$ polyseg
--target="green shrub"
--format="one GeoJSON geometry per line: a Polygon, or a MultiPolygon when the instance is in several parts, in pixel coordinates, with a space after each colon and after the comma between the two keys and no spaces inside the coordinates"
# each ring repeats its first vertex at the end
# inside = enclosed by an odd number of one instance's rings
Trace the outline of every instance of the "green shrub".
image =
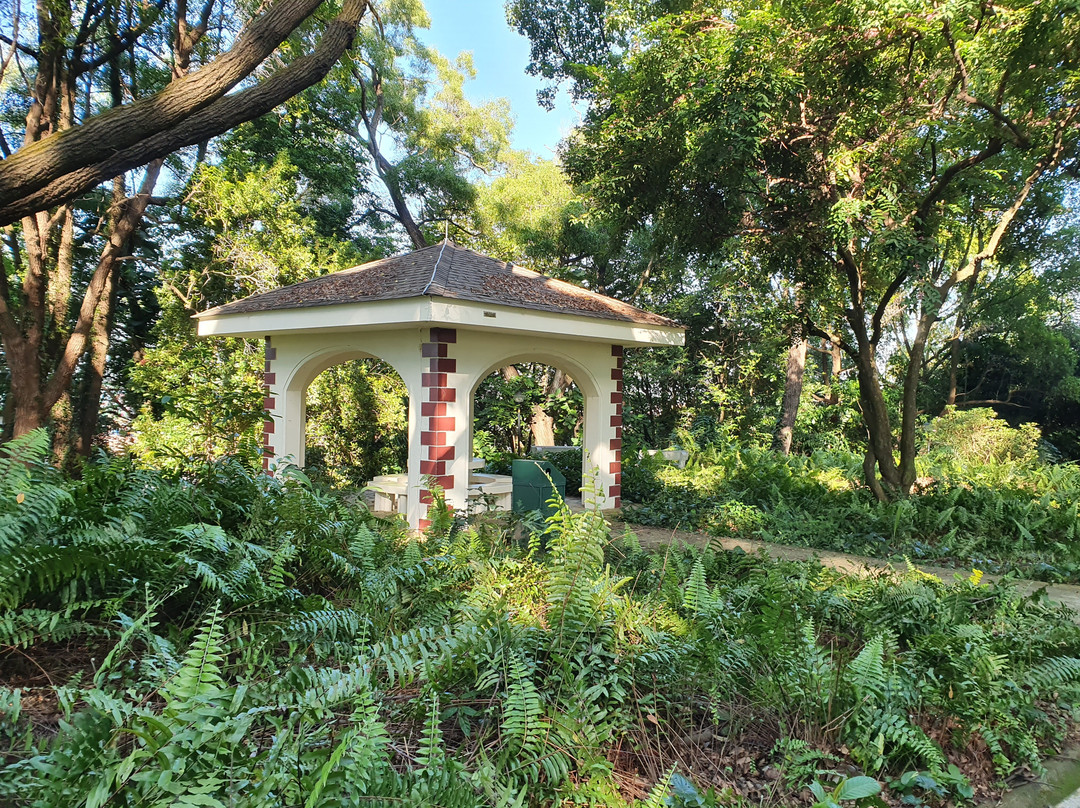
{"type": "Polygon", "coordinates": [[[938,560],[992,572],[1015,570],[1028,577],[1054,581],[1080,581],[1080,520],[1080,469],[1075,465],[1040,465],[1033,462],[1033,436],[994,423],[987,429],[998,437],[988,438],[979,446],[995,445],[1001,452],[1018,452],[1023,460],[957,465],[950,450],[919,461],[924,483],[914,496],[889,503],[878,502],[861,482],[861,457],[843,452],[786,457],[770,451],[729,446],[695,451],[696,465],[682,470],[656,462],[630,458],[624,467],[624,496],[633,503],[624,509],[627,520],[641,524],[704,530],[715,535],[749,538],[894,559],[938,560]]]}
{"type": "Polygon", "coordinates": [[[1000,419],[991,408],[957,409],[953,408],[932,420],[923,431],[923,438],[930,465],[945,464],[960,469],[972,466],[987,466],[1014,463],[1024,465],[1034,464],[1038,458],[1038,446],[1041,436],[1038,426],[1028,423],[1015,429],[1000,419]]]}
{"type": "Polygon", "coordinates": [[[565,477],[566,492],[568,496],[576,496],[583,484],[582,474],[583,458],[583,451],[579,446],[574,448],[555,451],[534,451],[531,456],[536,459],[551,462],[565,477]]]}

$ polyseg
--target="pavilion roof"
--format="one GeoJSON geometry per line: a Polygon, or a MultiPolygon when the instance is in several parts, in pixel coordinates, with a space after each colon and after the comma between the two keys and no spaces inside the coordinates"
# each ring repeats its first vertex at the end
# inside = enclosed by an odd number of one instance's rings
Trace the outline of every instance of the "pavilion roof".
{"type": "Polygon", "coordinates": [[[619,300],[473,251],[447,241],[401,255],[378,260],[316,278],[247,297],[200,313],[197,317],[243,314],[429,296],[672,328],[682,328],[677,322],[619,300]]]}

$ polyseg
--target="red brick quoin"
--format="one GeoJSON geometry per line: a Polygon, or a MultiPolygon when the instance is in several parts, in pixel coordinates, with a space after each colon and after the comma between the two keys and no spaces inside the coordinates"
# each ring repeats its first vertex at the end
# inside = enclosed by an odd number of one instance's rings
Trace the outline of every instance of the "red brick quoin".
{"type": "MultiPolygon", "coordinates": [[[[275,399],[270,396],[271,386],[276,382],[276,375],[271,369],[271,363],[276,357],[276,349],[272,347],[270,337],[266,335],[264,354],[264,409],[270,412],[274,410],[276,405],[275,399]]],[[[274,452],[270,445],[270,437],[275,431],[273,416],[269,415],[264,422],[263,437],[261,450],[263,471],[272,475],[270,465],[274,457],[274,452]]]]}
{"type": "Polygon", "coordinates": [[[614,452],[614,460],[609,463],[609,471],[614,477],[614,484],[609,486],[608,496],[613,499],[613,507],[617,508],[621,507],[621,468],[623,413],[623,379],[624,349],[622,345],[612,345],[611,354],[614,360],[614,366],[611,371],[611,378],[615,383],[615,390],[611,394],[610,401],[615,407],[615,414],[610,417],[610,427],[614,428],[615,437],[610,440],[608,448],[614,452]]]}
{"type": "MultiPolygon", "coordinates": [[[[421,345],[421,356],[427,360],[428,365],[421,378],[421,444],[423,448],[423,456],[421,460],[421,475],[433,477],[444,490],[454,488],[454,475],[446,473],[449,464],[455,457],[455,450],[452,445],[452,436],[456,427],[456,417],[447,415],[447,402],[455,402],[457,392],[449,380],[449,375],[456,373],[456,359],[450,357],[450,345],[456,343],[456,329],[435,327],[430,330],[430,341],[421,345]]],[[[422,489],[419,502],[429,505],[434,501],[430,492],[422,489]]],[[[419,527],[424,530],[430,526],[430,520],[422,517],[419,527]]]]}

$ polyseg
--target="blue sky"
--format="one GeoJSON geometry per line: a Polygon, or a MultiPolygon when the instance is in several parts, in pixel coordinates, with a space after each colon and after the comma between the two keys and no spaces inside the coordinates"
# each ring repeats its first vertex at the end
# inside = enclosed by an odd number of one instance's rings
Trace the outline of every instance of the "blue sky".
{"type": "Polygon", "coordinates": [[[431,29],[422,35],[422,40],[452,59],[464,50],[473,53],[476,79],[466,84],[466,91],[470,100],[477,103],[501,97],[509,100],[516,119],[512,141],[515,148],[528,150],[542,157],[552,158],[558,141],[578,122],[579,116],[571,105],[565,92],[560,92],[555,110],[548,112],[536,103],[536,92],[541,86],[541,81],[525,74],[529,53],[529,42],[507,25],[503,0],[426,0],[425,5],[432,20],[431,29]]]}

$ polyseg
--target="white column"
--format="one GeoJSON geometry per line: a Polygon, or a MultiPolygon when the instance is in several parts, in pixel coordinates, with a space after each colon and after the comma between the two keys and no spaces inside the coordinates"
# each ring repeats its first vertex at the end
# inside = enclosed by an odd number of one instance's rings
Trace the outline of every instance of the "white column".
{"type": "Polygon", "coordinates": [[[584,450],[583,467],[583,480],[587,490],[590,486],[595,490],[583,492],[583,503],[587,506],[595,505],[603,509],[619,507],[621,503],[621,443],[622,421],[622,346],[612,346],[610,354],[594,355],[590,367],[596,386],[596,393],[586,396],[582,445],[584,450]]]}

